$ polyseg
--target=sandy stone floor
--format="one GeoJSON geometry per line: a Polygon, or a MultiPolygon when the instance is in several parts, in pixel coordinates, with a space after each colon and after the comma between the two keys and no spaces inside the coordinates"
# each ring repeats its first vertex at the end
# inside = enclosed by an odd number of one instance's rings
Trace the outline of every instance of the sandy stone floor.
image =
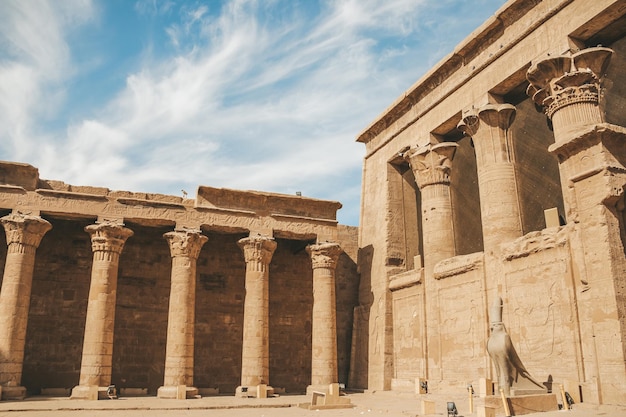
{"type": "MultiPolygon", "coordinates": [[[[41,416],[98,417],[110,416],[127,417],[159,417],[172,416],[195,417],[205,416],[228,417],[307,417],[372,417],[376,416],[393,417],[412,417],[420,415],[420,397],[413,395],[405,395],[389,393],[357,393],[348,395],[355,407],[350,409],[342,409],[313,411],[300,408],[298,404],[310,401],[310,397],[285,395],[280,397],[261,400],[253,399],[241,399],[230,396],[209,397],[193,400],[162,400],[154,397],[132,398],[121,398],[117,400],[91,401],[72,400],[65,398],[32,397],[22,401],[0,401],[0,417],[37,417],[41,416]]],[[[575,404],[573,409],[543,413],[531,414],[531,416],[552,417],[597,417],[601,416],[626,417],[626,405],[617,407],[613,406],[592,407],[585,404],[575,404]]],[[[461,416],[471,417],[476,415],[469,413],[467,398],[462,396],[452,398],[428,394],[428,399],[436,402],[436,416],[448,416],[445,412],[446,401],[454,400],[461,416]]]]}

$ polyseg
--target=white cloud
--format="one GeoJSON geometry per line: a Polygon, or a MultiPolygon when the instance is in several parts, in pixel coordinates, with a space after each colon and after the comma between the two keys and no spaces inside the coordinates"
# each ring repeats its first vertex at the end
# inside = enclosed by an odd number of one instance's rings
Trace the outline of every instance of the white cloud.
{"type": "Polygon", "coordinates": [[[136,1],[134,10],[144,18],[168,23],[161,28],[164,41],[169,43],[170,56],[158,56],[151,48],[141,67],[125,75],[126,85],[88,119],[68,121],[63,130],[38,135],[37,115],[49,106],[50,98],[61,99],[64,83],[72,74],[73,64],[67,34],[70,29],[92,17],[95,8],[87,1],[42,2],[0,2],[1,50],[11,51],[11,58],[0,62],[0,137],[13,142],[13,150],[2,144],[4,155],[37,165],[44,176],[76,184],[100,185],[118,189],[179,194],[181,187],[191,192],[198,184],[291,193],[301,190],[304,195],[350,202],[342,211],[352,224],[356,224],[363,146],[354,142],[355,136],[400,93],[414,82],[428,63],[408,45],[416,41],[424,0],[336,0],[321,2],[319,15],[306,14],[308,0],[298,4],[287,1],[235,0],[202,4],[152,0],[136,1]],[[401,57],[403,66],[393,60],[401,57]]]}
{"type": "Polygon", "coordinates": [[[62,82],[68,78],[72,72],[69,47],[65,39],[66,32],[71,26],[83,23],[91,17],[93,10],[90,2],[82,0],[58,2],[7,0],[0,2],[0,46],[4,53],[0,65],[0,152],[15,159],[22,159],[29,155],[36,144],[34,127],[40,117],[53,117],[55,105],[63,95],[62,82]]]}

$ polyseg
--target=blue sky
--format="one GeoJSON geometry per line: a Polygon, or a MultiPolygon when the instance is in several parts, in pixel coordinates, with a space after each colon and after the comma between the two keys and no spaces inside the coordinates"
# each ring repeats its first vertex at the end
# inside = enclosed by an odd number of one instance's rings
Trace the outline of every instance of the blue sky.
{"type": "Polygon", "coordinates": [[[41,177],[78,185],[104,186],[112,189],[182,195],[183,188],[193,198],[198,185],[277,192],[339,201],[344,205],[337,215],[342,224],[358,225],[362,160],[365,146],[355,142],[356,135],[453,48],[504,4],[502,0],[43,0],[1,0],[0,5],[0,159],[28,163],[39,168],[41,177]]]}

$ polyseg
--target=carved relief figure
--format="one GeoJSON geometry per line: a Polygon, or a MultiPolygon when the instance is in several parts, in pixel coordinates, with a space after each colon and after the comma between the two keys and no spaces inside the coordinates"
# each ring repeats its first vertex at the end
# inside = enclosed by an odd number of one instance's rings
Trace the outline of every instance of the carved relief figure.
{"type": "Polygon", "coordinates": [[[515,349],[502,321],[502,301],[501,297],[497,297],[490,311],[491,321],[490,329],[491,333],[487,343],[487,350],[495,367],[498,379],[498,385],[504,392],[506,396],[510,396],[511,387],[517,382],[520,376],[543,390],[546,388],[535,380],[529,373],[524,366],[515,349]]]}

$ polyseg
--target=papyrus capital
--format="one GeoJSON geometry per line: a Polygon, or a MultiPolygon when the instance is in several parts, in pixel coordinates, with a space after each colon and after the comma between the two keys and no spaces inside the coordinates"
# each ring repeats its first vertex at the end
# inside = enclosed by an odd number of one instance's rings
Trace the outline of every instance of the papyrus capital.
{"type": "Polygon", "coordinates": [[[48,232],[52,227],[50,223],[40,217],[18,213],[12,213],[0,219],[5,230],[7,243],[10,246],[15,243],[30,247],[37,248],[46,232],[48,232]]]}
{"type": "Polygon", "coordinates": [[[170,249],[171,257],[186,257],[194,259],[198,258],[202,246],[208,241],[208,237],[202,234],[201,230],[193,229],[178,229],[164,234],[163,236],[168,242],[170,249]]]}
{"type": "Polygon", "coordinates": [[[530,83],[527,93],[544,111],[548,117],[552,118],[557,111],[571,104],[587,102],[597,104],[599,99],[600,81],[610,61],[613,50],[603,47],[595,47],[582,50],[570,56],[563,56],[551,57],[534,63],[527,72],[527,78],[530,83]]]}
{"type": "Polygon", "coordinates": [[[255,262],[267,265],[270,263],[273,254],[277,246],[276,242],[273,238],[265,236],[258,235],[256,236],[250,236],[239,240],[238,244],[244,253],[244,256],[246,263],[251,262],[255,262]]]}
{"type": "Polygon", "coordinates": [[[324,243],[309,245],[305,248],[311,257],[313,269],[322,268],[327,268],[334,269],[340,254],[343,252],[339,244],[335,243],[328,242],[324,243]]]}
{"type": "Polygon", "coordinates": [[[458,144],[451,142],[443,142],[436,144],[429,144],[425,146],[409,150],[405,155],[414,173],[418,185],[421,189],[426,186],[436,184],[450,184],[449,175],[452,163],[458,144]]]}
{"type": "Polygon", "coordinates": [[[85,231],[91,235],[92,245],[92,252],[112,252],[119,255],[121,252],[127,239],[134,234],[132,230],[127,228],[122,224],[114,222],[105,221],[105,222],[89,225],[85,227],[85,231]]]}

